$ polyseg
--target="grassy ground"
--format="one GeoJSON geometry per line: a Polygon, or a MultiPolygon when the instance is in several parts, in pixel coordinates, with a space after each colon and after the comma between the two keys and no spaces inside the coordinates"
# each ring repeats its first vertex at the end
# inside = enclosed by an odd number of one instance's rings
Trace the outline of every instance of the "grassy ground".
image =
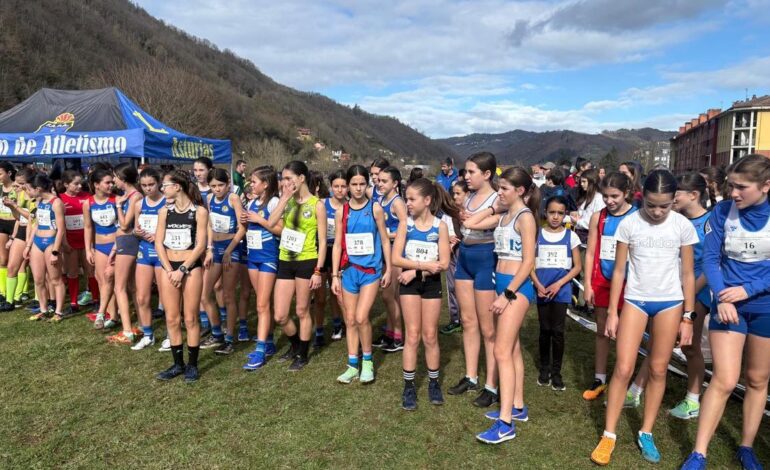
{"type": "MultiPolygon", "coordinates": [[[[473,468],[508,466],[523,468],[593,468],[588,458],[603,428],[603,403],[585,403],[579,395],[592,378],[592,336],[569,319],[564,374],[567,391],[555,392],[535,385],[537,328],[536,313],[530,310],[523,335],[527,368],[526,400],[530,408],[530,422],[519,425],[517,439],[500,446],[483,446],[473,438],[490,424],[471,403],[473,396],[450,397],[442,408],[428,404],[424,365],[419,370],[418,411],[409,414],[400,409],[401,356],[375,354],[377,381],[371,386],[336,384],[335,377],[343,371],[345,356],[344,342],[335,343],[312,357],[309,367],[298,373],[286,373],[286,365],[273,360],[262,370],[248,374],[240,370],[251,344],[239,344],[237,354],[226,358],[215,356],[212,351],[201,351],[202,380],[196,384],[158,383],[152,376],[170,364],[170,354],[149,350],[138,352],[108,344],[83,316],[57,324],[28,322],[21,310],[0,316],[0,411],[0,466],[6,468],[142,468],[254,468],[260,466],[275,468],[365,468],[445,468],[458,465],[473,468]]],[[[658,468],[676,468],[691,450],[697,423],[674,420],[661,413],[654,436],[664,458],[658,468]]],[[[710,468],[734,468],[733,455],[740,437],[740,403],[731,401],[710,449],[710,468]]],[[[613,463],[614,468],[653,468],[642,460],[632,438],[641,423],[641,410],[624,411],[613,463]]],[[[443,389],[463,376],[461,336],[441,337],[443,389]]],[[[765,419],[755,446],[761,460],[770,464],[770,426],[765,419]]],[[[666,410],[683,396],[685,381],[670,376],[664,406],[666,410]]]]}

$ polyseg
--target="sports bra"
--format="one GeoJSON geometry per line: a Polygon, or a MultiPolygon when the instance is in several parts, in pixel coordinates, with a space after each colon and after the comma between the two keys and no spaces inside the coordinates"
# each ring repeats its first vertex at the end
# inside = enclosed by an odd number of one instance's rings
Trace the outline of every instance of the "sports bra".
{"type": "Polygon", "coordinates": [[[497,255],[499,260],[504,260],[521,261],[523,257],[522,253],[523,249],[522,239],[520,233],[516,231],[515,224],[518,219],[523,213],[527,212],[531,213],[531,210],[525,207],[519,210],[514,216],[508,224],[503,225],[504,216],[500,218],[499,225],[494,231],[495,248],[494,250],[497,255]]]}
{"type": "Polygon", "coordinates": [[[36,214],[37,220],[38,230],[57,230],[54,211],[52,210],[53,202],[57,197],[53,197],[50,201],[46,202],[41,201],[37,206],[37,210],[36,214]]]}
{"type": "Polygon", "coordinates": [[[178,251],[189,250],[193,248],[196,242],[197,226],[196,219],[197,209],[194,204],[190,204],[189,208],[183,212],[178,212],[175,205],[169,206],[166,218],[166,227],[163,245],[169,249],[178,251]]]}
{"type": "MultiPolygon", "coordinates": [[[[461,233],[463,236],[463,241],[472,241],[490,242],[494,241],[494,230],[474,230],[468,229],[463,226],[461,228],[461,233]]],[[[487,209],[493,205],[498,196],[496,192],[491,193],[484,202],[475,209],[471,211],[470,204],[477,193],[475,192],[469,196],[464,205],[466,211],[469,215],[473,215],[487,209]]]]}
{"type": "Polygon", "coordinates": [[[89,198],[90,214],[91,218],[94,223],[95,233],[98,235],[109,235],[114,234],[117,230],[117,208],[114,196],[109,197],[104,203],[97,203],[93,195],[89,198]]]}

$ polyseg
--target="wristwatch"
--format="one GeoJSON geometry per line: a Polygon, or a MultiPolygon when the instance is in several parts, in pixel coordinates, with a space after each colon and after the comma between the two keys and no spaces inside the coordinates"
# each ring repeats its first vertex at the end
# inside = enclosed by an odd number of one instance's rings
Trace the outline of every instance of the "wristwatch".
{"type": "Polygon", "coordinates": [[[51,253],[51,255],[55,256],[59,256],[60,254],[61,253],[57,250],[52,250],[51,253]]]}
{"type": "Polygon", "coordinates": [[[697,317],[697,313],[693,311],[685,311],[683,314],[682,318],[685,320],[694,321],[697,317]]]}
{"type": "Polygon", "coordinates": [[[505,289],[504,291],[504,295],[509,302],[512,301],[516,300],[517,298],[516,292],[513,291],[509,289],[505,289]]]}
{"type": "Polygon", "coordinates": [[[178,269],[183,275],[187,275],[189,272],[188,268],[184,265],[181,265],[178,269]]]}

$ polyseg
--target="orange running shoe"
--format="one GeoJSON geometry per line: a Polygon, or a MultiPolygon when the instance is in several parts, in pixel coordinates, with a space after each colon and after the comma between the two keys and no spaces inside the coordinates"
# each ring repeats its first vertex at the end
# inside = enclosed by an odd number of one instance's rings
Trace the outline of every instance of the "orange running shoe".
{"type": "Polygon", "coordinates": [[[585,400],[590,401],[596,400],[598,398],[603,394],[607,387],[607,384],[598,379],[597,378],[589,389],[584,391],[582,396],[585,400]]]}
{"type": "Polygon", "coordinates": [[[610,463],[611,456],[614,449],[616,440],[603,435],[599,443],[591,454],[591,460],[598,465],[605,466],[610,463]]]}
{"type": "Polygon", "coordinates": [[[134,340],[133,335],[129,336],[125,334],[122,331],[118,333],[107,337],[107,342],[115,344],[132,345],[134,340]]]}

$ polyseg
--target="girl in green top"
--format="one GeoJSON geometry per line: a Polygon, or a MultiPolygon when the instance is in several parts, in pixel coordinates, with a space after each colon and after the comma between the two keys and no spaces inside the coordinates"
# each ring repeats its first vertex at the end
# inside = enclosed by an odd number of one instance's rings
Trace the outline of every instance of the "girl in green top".
{"type": "Polygon", "coordinates": [[[316,196],[312,195],[308,187],[309,171],[306,165],[300,161],[292,161],[285,166],[281,176],[282,192],[277,206],[271,214],[268,223],[270,227],[274,226],[282,219],[285,225],[281,234],[277,280],[275,285],[274,302],[275,321],[282,327],[284,334],[290,339],[291,347],[279,360],[294,359],[288,370],[295,371],[300,370],[307,364],[309,346],[313,331],[313,323],[310,314],[310,292],[320,287],[322,283],[321,271],[326,257],[327,241],[325,236],[327,223],[325,204],[316,196]],[[296,313],[299,320],[299,329],[289,317],[290,304],[296,290],[296,313]]]}
{"type": "Polygon", "coordinates": [[[34,199],[27,195],[24,189],[34,174],[34,170],[24,169],[16,174],[15,183],[17,198],[16,200],[7,199],[3,201],[5,206],[11,210],[16,220],[16,226],[8,244],[9,256],[7,267],[6,292],[7,302],[7,307],[22,307],[21,296],[26,292],[27,272],[28,260],[24,258],[23,254],[26,244],[27,229],[35,204],[34,199]]]}
{"type": "MultiPolygon", "coordinates": [[[[14,188],[13,183],[16,172],[15,167],[9,162],[0,162],[0,311],[13,310],[12,305],[6,302],[6,287],[7,267],[9,255],[9,250],[7,243],[12,235],[16,224],[16,220],[10,207],[2,202],[8,202],[11,204],[17,201],[17,194],[14,188]]],[[[12,302],[13,293],[10,294],[10,302],[12,302]]]]}

